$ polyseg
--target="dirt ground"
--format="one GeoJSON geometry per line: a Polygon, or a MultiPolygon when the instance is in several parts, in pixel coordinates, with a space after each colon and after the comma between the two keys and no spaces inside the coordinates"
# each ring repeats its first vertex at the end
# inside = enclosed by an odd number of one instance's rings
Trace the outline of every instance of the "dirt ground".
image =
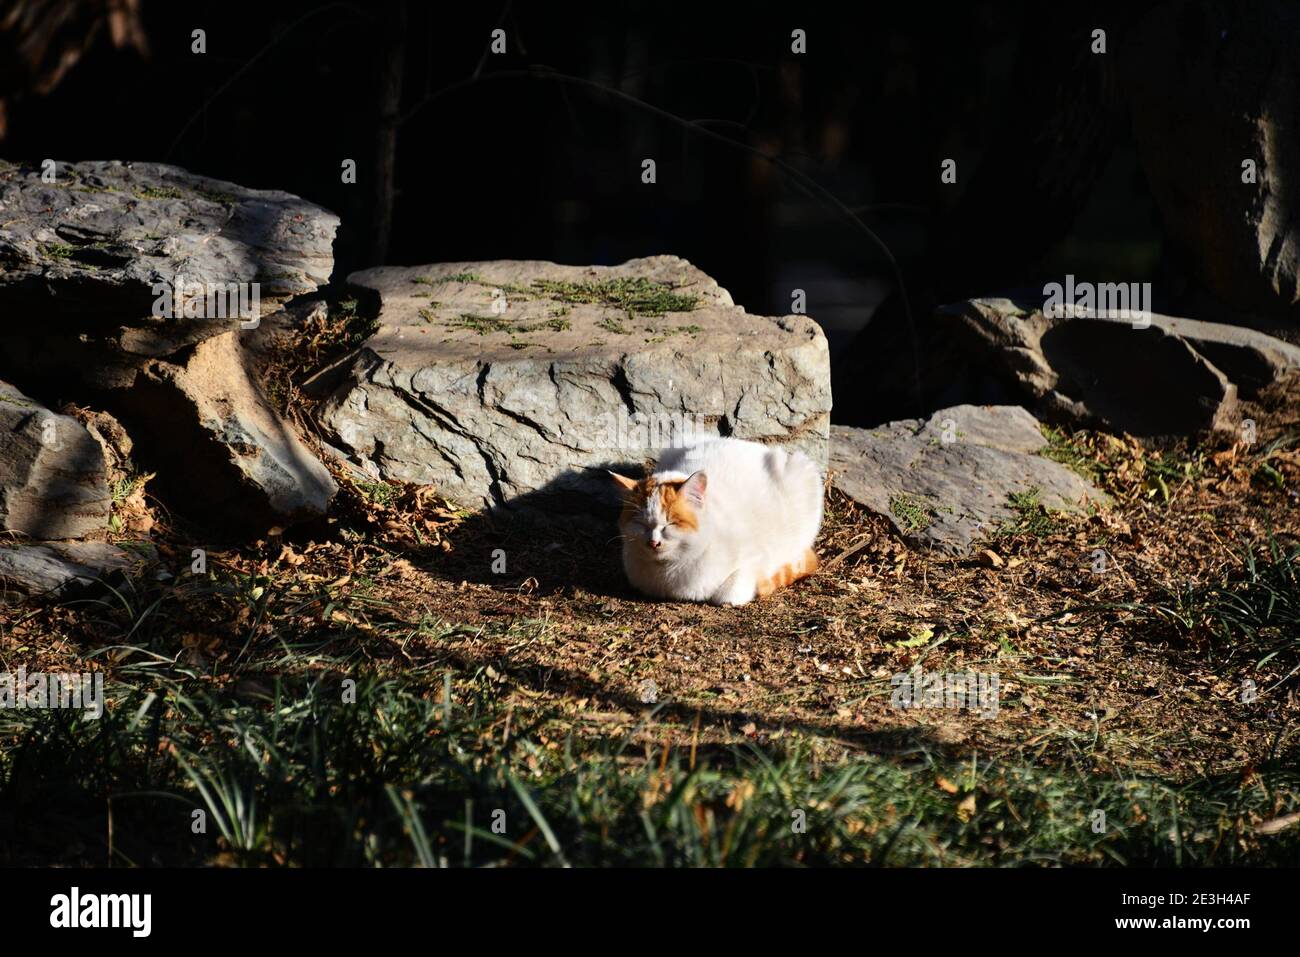
{"type": "MultiPolygon", "coordinates": [[[[156,646],[219,686],[269,681],[275,647],[313,647],[323,659],[366,660],[382,668],[447,669],[496,683],[524,708],[546,703],[568,715],[576,732],[668,735],[677,742],[772,741],[800,732],[851,751],[977,753],[986,760],[1082,762],[1084,767],[1169,778],[1237,771],[1247,780],[1253,766],[1297,751],[1295,661],[1282,654],[1260,667],[1249,649],[1219,646],[1210,634],[1183,633],[1142,612],[1185,582],[1208,582],[1239,566],[1246,543],[1296,541],[1300,454],[1286,439],[1300,434],[1300,384],[1292,381],[1248,408],[1259,432],[1250,447],[1224,439],[1203,447],[1152,452],[1129,440],[1078,433],[1069,448],[1115,498],[1114,506],[1091,516],[1038,515],[1019,533],[993,537],[983,557],[955,558],[915,551],[884,523],[832,489],[818,549],[823,568],[812,578],[740,609],[652,602],[630,593],[621,573],[614,527],[594,533],[560,525],[529,527],[462,514],[429,488],[359,487],[344,477],[338,520],[326,533],[271,536],[253,545],[209,555],[209,563],[275,594],[275,604],[209,595],[172,604],[156,646]],[[908,710],[890,707],[891,677],[919,666],[926,671],[995,673],[1000,680],[997,716],[957,708],[908,710]],[[637,730],[651,705],[658,708],[653,732],[637,730]],[[497,549],[504,551],[506,570],[493,572],[497,549]]],[[[21,606],[1,630],[5,660],[72,668],[85,650],[128,641],[119,613],[106,619],[97,605],[21,606]]],[[[155,539],[175,567],[185,567],[193,541],[156,508],[155,539]]],[[[134,639],[147,630],[137,608],[134,639]]]]}

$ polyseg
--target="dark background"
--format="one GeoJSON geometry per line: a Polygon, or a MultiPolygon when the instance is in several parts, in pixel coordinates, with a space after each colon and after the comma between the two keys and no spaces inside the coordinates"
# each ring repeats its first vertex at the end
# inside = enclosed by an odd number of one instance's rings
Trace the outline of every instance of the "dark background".
{"type": "MultiPolygon", "coordinates": [[[[209,176],[299,194],[341,214],[335,281],[366,265],[513,258],[606,264],[663,252],[685,257],[716,278],[748,311],[778,315],[790,311],[793,288],[807,290],[807,310],[828,332],[835,366],[838,420],[877,421],[951,398],[938,372],[916,389],[920,323],[938,301],[1038,287],[1071,271],[1095,281],[1164,278],[1156,294],[1176,297],[1182,286],[1167,256],[1122,106],[1113,95],[1113,58],[1089,52],[1091,30],[1105,27],[1112,48],[1146,4],[934,3],[760,5],[733,3],[264,3],[140,1],[143,43],[114,45],[106,28],[80,42],[81,56],[43,96],[0,49],[0,94],[10,91],[2,154],[13,160],[163,160],[209,176]],[[857,402],[845,381],[884,381],[897,372],[900,380],[857,402]],[[489,55],[490,32],[498,25],[507,31],[508,54],[489,55]],[[807,30],[807,54],[791,53],[791,29],[807,30]],[[941,162],[957,160],[957,184],[940,183],[941,162]],[[657,184],[640,182],[644,158],[656,159],[657,184]],[[207,30],[207,53],[190,52],[194,28],[207,30]],[[341,162],[357,161],[357,184],[341,183],[341,162]]],[[[69,36],[89,22],[99,3],[26,2],[58,12],[69,36]]]]}

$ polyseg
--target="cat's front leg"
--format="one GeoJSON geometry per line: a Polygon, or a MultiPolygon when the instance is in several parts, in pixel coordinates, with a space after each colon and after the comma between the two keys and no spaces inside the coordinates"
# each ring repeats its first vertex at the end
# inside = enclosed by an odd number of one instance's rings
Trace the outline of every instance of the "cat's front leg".
{"type": "Polygon", "coordinates": [[[737,570],[722,583],[708,599],[711,604],[737,606],[745,604],[752,600],[756,594],[756,580],[754,576],[741,570],[737,570]]]}

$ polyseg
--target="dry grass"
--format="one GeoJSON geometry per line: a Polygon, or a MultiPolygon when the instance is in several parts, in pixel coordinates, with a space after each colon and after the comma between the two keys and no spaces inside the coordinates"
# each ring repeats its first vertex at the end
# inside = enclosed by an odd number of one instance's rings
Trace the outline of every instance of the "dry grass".
{"type": "MultiPolygon", "coordinates": [[[[631,593],[622,578],[613,533],[576,532],[569,525],[525,526],[462,513],[428,489],[391,485],[362,487],[342,473],[336,523],[326,535],[276,537],[208,557],[213,573],[160,586],[145,583],[99,602],[59,606],[12,605],[0,619],[0,658],[43,670],[80,669],[86,657],[123,682],[155,674],[237,700],[257,700],[280,680],[399,676],[436,700],[448,674],[459,693],[490,691],[493,714],[484,741],[528,734],[540,753],[620,742],[642,774],[692,772],[696,755],[737,744],[797,753],[813,778],[869,760],[888,768],[913,768],[919,758],[944,768],[979,767],[1005,777],[1035,773],[1097,781],[1156,780],[1173,789],[1212,781],[1250,804],[1216,813],[1249,859],[1283,837],[1259,837],[1256,827],[1295,808],[1300,797],[1264,772],[1297,763],[1296,646],[1264,661],[1247,642],[1227,655],[1220,637],[1166,626],[1146,611],[1175,589],[1233,579],[1242,566],[1242,549],[1297,542],[1300,457],[1287,438],[1300,435],[1300,386],[1291,382],[1249,410],[1260,426],[1256,444],[1146,450],[1134,442],[1101,435],[1053,436],[1054,454],[1093,474],[1116,499],[1110,510],[994,539],[1001,566],[910,550],[882,522],[832,490],[819,549],[824,569],[804,583],[740,609],[649,602],[631,593]],[[997,673],[1001,704],[996,718],[956,709],[890,708],[891,677],[919,666],[928,671],[997,673]],[[492,570],[502,551],[507,569],[492,570]]],[[[906,787],[927,789],[965,825],[975,806],[944,772],[908,777],[906,787]]],[[[175,567],[186,567],[192,542],[161,522],[160,549],[175,567]]],[[[1017,819],[1009,797],[985,783],[979,801],[1017,819]]],[[[970,848],[942,862],[981,862],[970,848]]]]}

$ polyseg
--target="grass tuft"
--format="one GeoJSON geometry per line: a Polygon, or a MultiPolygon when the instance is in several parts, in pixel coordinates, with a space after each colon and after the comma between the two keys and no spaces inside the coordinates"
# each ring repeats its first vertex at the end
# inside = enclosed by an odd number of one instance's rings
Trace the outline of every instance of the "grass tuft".
{"type": "Polygon", "coordinates": [[[531,285],[536,292],[565,303],[591,303],[615,306],[633,315],[661,315],[672,312],[686,312],[694,309],[698,301],[698,296],[673,293],[671,284],[654,282],[641,277],[581,282],[550,280],[534,280],[531,285]]]}
{"type": "Polygon", "coordinates": [[[932,506],[921,497],[904,493],[891,497],[889,504],[891,513],[897,518],[906,533],[915,533],[925,530],[933,523],[936,513],[932,506]]]}
{"type": "Polygon", "coordinates": [[[64,260],[71,258],[75,252],[75,248],[69,244],[53,242],[41,244],[40,248],[43,255],[48,258],[64,260]]]}
{"type": "Polygon", "coordinates": [[[1290,666],[1277,684],[1289,683],[1300,671],[1300,544],[1285,547],[1271,534],[1262,550],[1243,545],[1238,566],[1225,571],[1212,582],[1200,584],[1188,580],[1176,586],[1164,586],[1151,601],[1115,606],[1134,613],[1136,620],[1163,627],[1180,639],[1206,645],[1213,654],[1229,660],[1244,653],[1251,656],[1257,669],[1280,657],[1290,666]]]}
{"type": "Polygon", "coordinates": [[[1027,536],[1037,538],[1047,537],[1060,530],[1061,524],[1051,511],[1040,500],[1041,490],[1036,486],[1020,492],[1009,493],[1007,504],[1014,513],[1013,517],[999,526],[997,533],[999,537],[1010,537],[1027,536]]]}
{"type": "Polygon", "coordinates": [[[1071,469],[1084,478],[1095,483],[1100,481],[1105,470],[1101,463],[1082,443],[1063,431],[1043,424],[1040,428],[1048,444],[1038,453],[1071,469]]]}
{"type": "MultiPolygon", "coordinates": [[[[106,807],[112,798],[116,861],[130,863],[351,866],[647,865],[680,866],[1067,864],[1241,864],[1295,860],[1300,830],[1262,840],[1239,833],[1240,816],[1271,816],[1300,807],[1295,771],[1264,769],[1261,786],[1243,789],[1235,778],[1209,777],[1184,785],[1062,770],[949,761],[925,755],[907,765],[869,754],[826,764],[799,742],[783,747],[652,747],[639,756],[626,738],[555,737],[554,714],[514,712],[508,744],[501,745],[506,716],[491,683],[423,674],[392,680],[349,672],[353,687],[337,675],[275,682],[261,698],[246,699],[187,680],[110,688],[111,707],[98,723],[57,711],[11,711],[0,717],[5,747],[0,765],[0,833],[34,814],[63,821],[58,834],[28,835],[24,847],[75,862],[78,842],[105,852],[106,807]],[[205,811],[210,833],[192,834],[193,809],[205,811]]],[[[0,860],[23,862],[6,840],[0,860]]]]}

